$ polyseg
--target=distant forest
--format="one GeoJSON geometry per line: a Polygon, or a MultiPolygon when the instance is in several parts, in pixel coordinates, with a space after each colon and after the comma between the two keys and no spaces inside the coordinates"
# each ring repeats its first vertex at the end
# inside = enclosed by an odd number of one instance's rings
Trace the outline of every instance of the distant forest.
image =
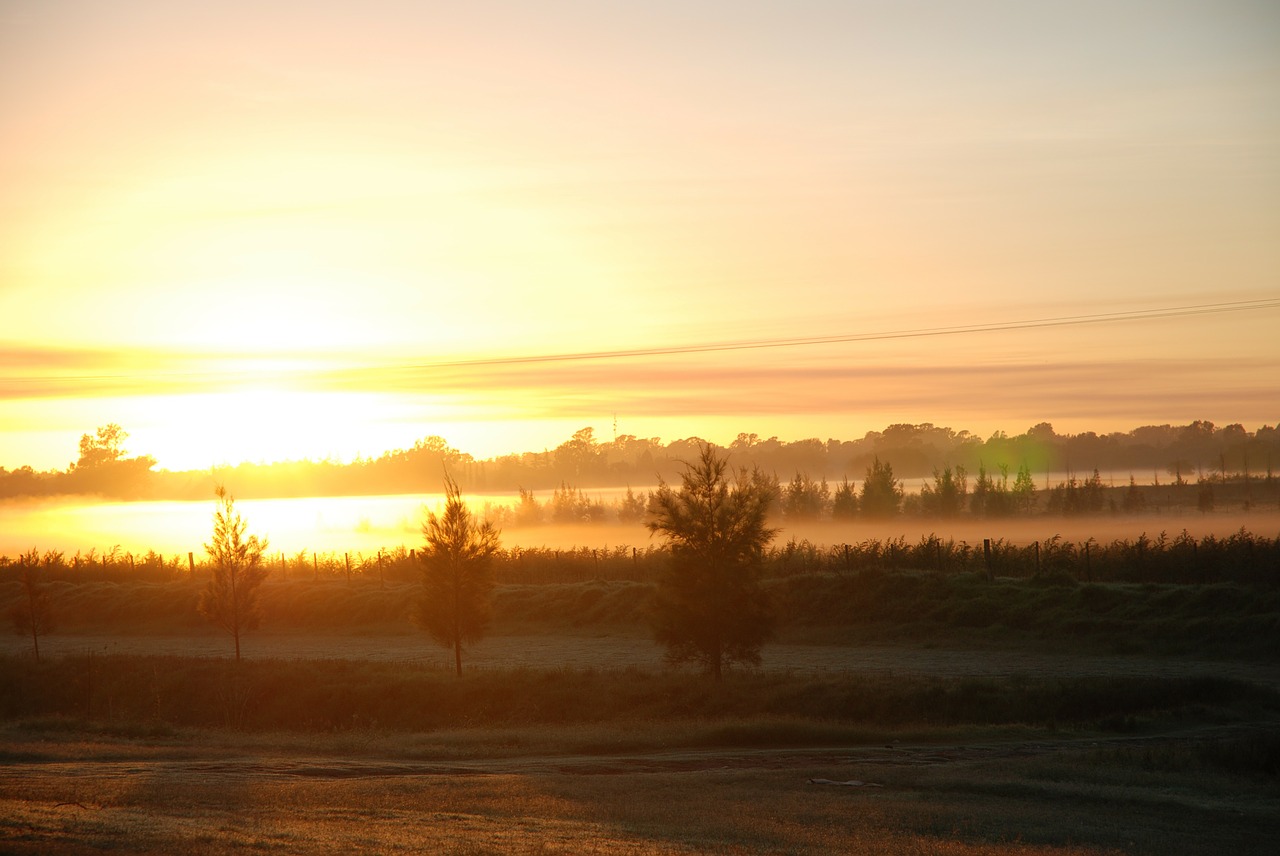
{"type": "MultiPolygon", "coordinates": [[[[671,441],[625,435],[603,441],[586,427],[553,449],[510,454],[482,460],[453,448],[439,436],[426,437],[411,447],[348,463],[324,460],[230,466],[198,471],[158,471],[154,457],[129,454],[124,445],[128,435],[119,425],[107,425],[81,437],[78,459],[65,470],[36,471],[29,467],[0,471],[0,497],[75,495],[96,495],[114,499],[209,499],[218,483],[240,498],[439,493],[447,471],[466,493],[493,493],[653,486],[659,479],[677,483],[685,462],[696,460],[702,439],[695,437],[671,441]]],[[[949,478],[1014,482],[1019,473],[1049,491],[1048,477],[1079,474],[1084,485],[1095,471],[1126,476],[1141,484],[1185,484],[1226,479],[1273,481],[1273,467],[1280,466],[1280,425],[1249,432],[1240,423],[1220,427],[1203,420],[1186,425],[1147,425],[1127,432],[1059,434],[1046,422],[1013,436],[999,432],[987,438],[930,424],[896,424],[853,441],[806,439],[789,442],[742,433],[726,448],[733,467],[758,468],[784,486],[799,480],[834,483],[863,481],[875,463],[891,466],[893,477],[910,487],[945,489],[949,478]]]]}

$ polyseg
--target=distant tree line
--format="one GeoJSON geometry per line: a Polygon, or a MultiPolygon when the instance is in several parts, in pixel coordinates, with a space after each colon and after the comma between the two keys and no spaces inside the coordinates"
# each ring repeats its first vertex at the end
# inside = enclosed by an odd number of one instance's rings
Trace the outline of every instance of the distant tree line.
{"type": "MultiPolygon", "coordinates": [[[[966,488],[969,511],[976,499],[981,513],[999,517],[1027,504],[1028,484],[1050,492],[1047,474],[1131,473],[1141,485],[1192,485],[1232,479],[1273,483],[1280,464],[1280,426],[1264,426],[1251,433],[1241,425],[1196,421],[1186,425],[1147,425],[1127,432],[1059,434],[1046,422],[1012,436],[999,431],[987,438],[930,424],[895,424],[852,441],[811,438],[787,442],[743,432],[726,447],[734,466],[758,469],[786,485],[798,474],[820,486],[825,479],[833,517],[850,508],[852,482],[878,463],[908,484],[922,479],[929,490],[906,490],[908,497],[920,493],[928,513],[948,514],[960,505],[960,488],[966,488]]],[[[330,460],[236,465],[198,471],[156,471],[154,457],[128,455],[122,446],[128,435],[116,424],[82,436],[78,458],[64,471],[0,470],[0,497],[94,493],[120,499],[204,499],[220,483],[242,498],[442,492],[447,470],[464,493],[561,491],[552,518],[605,516],[583,492],[596,488],[646,487],[679,478],[685,464],[696,460],[706,441],[693,437],[666,442],[626,434],[602,441],[587,427],[553,449],[477,459],[433,435],[409,447],[348,463],[330,460]]],[[[807,487],[793,501],[812,501],[807,487]]],[[[1075,498],[1062,497],[1062,509],[1069,509],[1075,498]]]]}

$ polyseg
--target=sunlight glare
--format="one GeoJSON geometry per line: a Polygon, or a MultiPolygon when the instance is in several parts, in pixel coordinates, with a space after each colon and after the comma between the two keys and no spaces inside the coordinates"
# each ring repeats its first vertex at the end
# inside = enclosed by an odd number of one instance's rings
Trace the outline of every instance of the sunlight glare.
{"type": "Polygon", "coordinates": [[[171,447],[146,448],[167,468],[206,467],[210,464],[233,465],[243,462],[269,462],[308,459],[334,459],[348,461],[360,454],[372,454],[384,450],[379,444],[386,439],[377,429],[377,423],[391,421],[396,415],[396,406],[385,397],[371,394],[299,391],[269,384],[249,385],[235,391],[186,396],[180,411],[183,415],[182,430],[162,433],[176,440],[171,447]]]}

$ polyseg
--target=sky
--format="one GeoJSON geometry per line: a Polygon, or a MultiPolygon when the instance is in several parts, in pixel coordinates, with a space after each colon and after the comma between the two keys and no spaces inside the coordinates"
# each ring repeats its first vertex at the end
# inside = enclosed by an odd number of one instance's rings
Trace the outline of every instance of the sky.
{"type": "Polygon", "coordinates": [[[1050,422],[1062,433],[1206,420],[1255,428],[1280,416],[1280,3],[1215,0],[840,2],[572,2],[9,0],[0,3],[0,467],[66,468],[82,434],[113,421],[130,433],[128,448],[174,470],[251,460],[373,456],[433,434],[478,457],[555,447],[577,430],[727,443],[738,434],[853,439],[897,422],[929,422],[985,435],[1050,422]]]}

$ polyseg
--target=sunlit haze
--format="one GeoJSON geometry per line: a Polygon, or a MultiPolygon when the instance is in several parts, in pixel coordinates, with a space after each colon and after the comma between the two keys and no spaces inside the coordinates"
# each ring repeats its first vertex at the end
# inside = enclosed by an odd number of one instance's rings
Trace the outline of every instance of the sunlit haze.
{"type": "Polygon", "coordinates": [[[1079,2],[509,3],[52,0],[0,5],[0,466],[66,467],[82,434],[111,421],[129,430],[129,449],[174,470],[243,461],[376,455],[433,434],[478,457],[553,447],[583,426],[646,437],[855,437],[895,422],[930,422],[983,435],[1049,421],[1061,432],[1207,419],[1255,426],[1280,421],[1280,4],[1259,2],[1079,2]]]}

